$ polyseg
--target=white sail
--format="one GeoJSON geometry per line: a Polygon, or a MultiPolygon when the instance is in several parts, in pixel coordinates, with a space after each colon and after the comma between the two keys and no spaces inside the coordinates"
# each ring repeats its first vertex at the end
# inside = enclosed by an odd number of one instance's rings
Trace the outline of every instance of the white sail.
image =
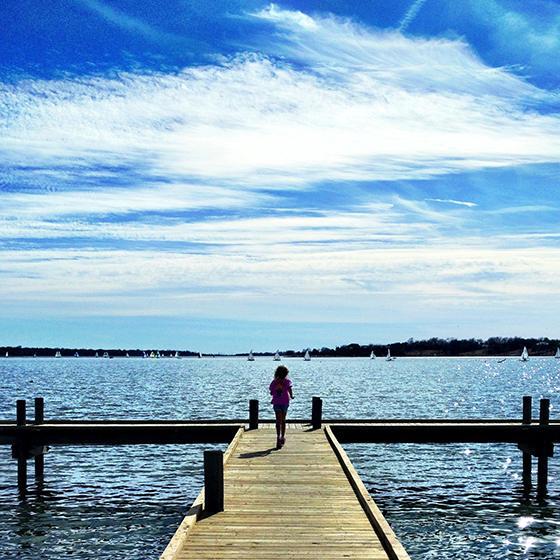
{"type": "Polygon", "coordinates": [[[304,358],[305,361],[310,361],[311,359],[310,355],[309,350],[306,350],[306,352],[304,358]]]}
{"type": "Polygon", "coordinates": [[[251,350],[248,355],[248,356],[247,360],[250,361],[254,361],[254,357],[252,351],[253,350],[251,350]]]}
{"type": "Polygon", "coordinates": [[[557,348],[556,355],[555,353],[555,358],[560,358],[560,348],[557,348]]]}
{"type": "Polygon", "coordinates": [[[55,355],[56,358],[61,358],[61,354],[60,351],[57,351],[55,355]]]}
{"type": "Polygon", "coordinates": [[[202,358],[202,355],[199,351],[198,356],[198,358],[202,358]]]}
{"type": "Polygon", "coordinates": [[[389,348],[388,350],[386,360],[388,361],[392,361],[396,359],[393,357],[391,357],[390,350],[389,348]]]}
{"type": "Polygon", "coordinates": [[[376,358],[376,354],[375,356],[374,351],[372,351],[370,355],[370,359],[374,359],[376,358]]]}
{"type": "Polygon", "coordinates": [[[275,361],[279,361],[281,360],[279,352],[279,350],[277,350],[274,356],[273,360],[275,361]]]}
{"type": "Polygon", "coordinates": [[[529,355],[526,347],[524,347],[520,358],[520,361],[528,361],[529,355]]]}

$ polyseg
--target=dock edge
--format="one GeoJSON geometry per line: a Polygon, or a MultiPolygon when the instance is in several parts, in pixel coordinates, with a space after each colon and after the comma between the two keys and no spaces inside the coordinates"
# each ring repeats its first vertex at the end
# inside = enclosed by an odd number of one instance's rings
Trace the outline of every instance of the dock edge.
{"type": "Polygon", "coordinates": [[[324,428],[327,438],[339,460],[342,467],[356,495],[376,533],[383,547],[391,560],[411,560],[408,554],[370,495],[350,460],[331,430],[330,426],[326,425],[324,428]]]}
{"type": "MultiPolygon", "coordinates": [[[[159,559],[160,560],[175,560],[178,554],[181,550],[190,532],[198,520],[204,508],[204,488],[203,488],[189,510],[159,559]]],[[[246,429],[242,427],[237,432],[224,454],[224,467],[234,452],[246,429]]]]}

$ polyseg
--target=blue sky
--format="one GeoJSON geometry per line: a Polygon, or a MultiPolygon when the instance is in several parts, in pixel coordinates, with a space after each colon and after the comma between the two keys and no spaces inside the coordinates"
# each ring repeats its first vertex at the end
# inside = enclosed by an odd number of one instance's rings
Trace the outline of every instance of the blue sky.
{"type": "Polygon", "coordinates": [[[2,307],[1,344],[139,348],[180,348],[210,352],[262,351],[440,337],[538,336],[560,337],[559,179],[560,175],[560,3],[553,1],[490,0],[344,1],[264,3],[255,1],[129,0],[1,0],[0,99],[0,293],[2,307]]]}

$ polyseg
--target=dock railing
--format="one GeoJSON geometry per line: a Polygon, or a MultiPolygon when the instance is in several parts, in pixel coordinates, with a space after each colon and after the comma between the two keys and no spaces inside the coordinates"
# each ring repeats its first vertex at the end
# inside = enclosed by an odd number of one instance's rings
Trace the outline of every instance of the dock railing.
{"type": "MultiPolygon", "coordinates": [[[[25,493],[27,482],[27,461],[35,459],[35,478],[44,477],[44,454],[52,447],[58,445],[114,445],[147,444],[231,443],[240,429],[257,429],[260,424],[268,424],[276,421],[259,418],[258,400],[250,400],[249,419],[216,420],[98,421],[45,420],[43,398],[35,398],[35,420],[26,419],[26,400],[18,400],[16,404],[16,421],[0,421],[0,444],[12,445],[12,457],[18,461],[18,491],[25,493]]],[[[316,396],[312,400],[311,419],[294,419],[293,423],[310,423],[314,430],[327,425],[340,443],[514,443],[523,453],[523,483],[528,490],[532,487],[532,457],[537,457],[537,495],[540,499],[547,494],[548,459],[553,456],[554,443],[560,442],[560,421],[549,418],[550,400],[541,398],[539,419],[532,419],[531,397],[523,397],[523,416],[518,419],[323,419],[322,414],[322,399],[316,396]]]]}

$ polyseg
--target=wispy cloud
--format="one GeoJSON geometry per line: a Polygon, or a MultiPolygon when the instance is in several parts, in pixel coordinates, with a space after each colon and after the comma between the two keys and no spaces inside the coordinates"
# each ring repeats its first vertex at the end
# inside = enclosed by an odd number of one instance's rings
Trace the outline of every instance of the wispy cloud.
{"type": "Polygon", "coordinates": [[[131,16],[120,10],[118,10],[107,4],[98,0],[74,0],[85,6],[112,24],[119,26],[121,28],[133,33],[137,33],[153,41],[172,40],[176,41],[180,38],[169,33],[163,32],[141,20],[131,16]]]}
{"type": "MultiPolygon", "coordinates": [[[[348,75],[345,69],[325,79],[308,70],[297,70],[259,56],[237,58],[217,67],[189,69],[177,75],[124,75],[118,80],[89,79],[73,81],[22,83],[1,92],[1,102],[11,116],[3,127],[1,144],[6,165],[15,179],[33,166],[35,180],[49,186],[51,170],[59,169],[98,172],[123,165],[143,169],[147,176],[236,181],[237,185],[284,187],[307,185],[325,180],[389,180],[427,177],[460,171],[560,160],[560,139],[557,133],[558,117],[528,112],[511,97],[516,86],[518,99],[525,98],[529,86],[506,74],[487,70],[487,76],[467,74],[458,81],[478,84],[478,94],[453,91],[457,72],[464,72],[465,55],[448,44],[441,46],[448,63],[447,77],[437,70],[437,80],[444,81],[436,92],[429,76],[415,81],[416,91],[401,86],[406,69],[392,66],[390,58],[377,68],[348,75]],[[504,96],[495,91],[503,76],[504,96]],[[452,59],[458,54],[462,55],[458,63],[452,59]]],[[[417,61],[410,73],[420,73],[422,65],[434,69],[428,52],[424,61],[417,61]]],[[[370,36],[371,48],[393,42],[392,38],[370,36]]],[[[400,38],[411,54],[417,50],[416,42],[400,38]]]]}
{"type": "Polygon", "coordinates": [[[428,201],[438,202],[445,203],[460,205],[468,206],[469,207],[473,207],[477,206],[477,204],[470,202],[459,201],[448,199],[445,200],[441,199],[425,199],[428,201]]]}
{"type": "Polygon", "coordinates": [[[402,32],[406,30],[410,24],[415,18],[420,10],[427,0],[415,0],[410,7],[401,21],[399,25],[399,30],[402,32]]]}
{"type": "Polygon", "coordinates": [[[486,29],[493,46],[494,51],[499,53],[507,59],[516,60],[519,67],[530,77],[539,77],[539,81],[548,83],[550,87],[557,88],[556,76],[560,67],[560,6],[553,0],[545,0],[535,5],[531,5],[531,9],[524,9],[525,5],[516,6],[515,3],[500,2],[495,0],[473,0],[468,7],[473,10],[478,24],[482,23],[486,29]]]}

